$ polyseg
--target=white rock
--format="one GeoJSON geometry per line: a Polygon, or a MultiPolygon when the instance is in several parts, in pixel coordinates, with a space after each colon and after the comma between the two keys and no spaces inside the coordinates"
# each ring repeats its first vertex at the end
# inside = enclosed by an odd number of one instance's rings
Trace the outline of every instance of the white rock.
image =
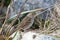
{"type": "MultiPolygon", "coordinates": [[[[41,34],[33,32],[29,31],[31,32],[22,33],[22,39],[21,40],[60,40],[60,39],[55,38],[51,36],[43,34],[39,35],[41,34]]],[[[21,39],[19,39],[21,34],[18,30],[16,36],[11,40],[19,40],[21,39]]],[[[16,32],[14,34],[9,37],[13,37],[14,36],[16,32]]]]}

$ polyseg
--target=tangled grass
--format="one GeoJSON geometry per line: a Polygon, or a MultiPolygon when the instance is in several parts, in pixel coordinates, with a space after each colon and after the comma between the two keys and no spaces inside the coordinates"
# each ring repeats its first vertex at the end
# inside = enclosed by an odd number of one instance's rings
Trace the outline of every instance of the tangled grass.
{"type": "MultiPolygon", "coordinates": [[[[58,4],[58,3],[53,6],[52,8],[48,8],[44,9],[45,8],[39,8],[32,10],[23,12],[23,8],[25,4],[27,1],[28,0],[26,0],[21,7],[20,11],[17,12],[16,16],[15,16],[10,19],[9,20],[10,16],[9,18],[10,14],[9,13],[12,3],[10,3],[7,9],[7,10],[6,14],[0,16],[0,19],[2,23],[1,25],[3,26],[0,28],[0,36],[1,34],[0,39],[2,40],[6,39],[4,40],[10,40],[9,36],[15,32],[15,31],[20,30],[20,31],[28,29],[33,26],[34,26],[33,24],[37,25],[39,27],[40,33],[45,34],[49,34],[53,32],[55,32],[55,31],[60,29],[60,4],[58,4]],[[46,16],[45,20],[40,18],[42,15],[41,14],[45,12],[46,10],[46,16]],[[39,11],[41,12],[37,14],[36,12],[39,11]],[[24,15],[21,17],[19,16],[24,15]],[[25,16],[25,14],[26,14],[26,15],[25,16]],[[23,16],[24,16],[24,17],[23,18],[23,16]],[[9,21],[10,21],[10,22],[9,23],[9,21]]],[[[35,27],[36,27],[37,26],[35,26],[35,27]]]]}

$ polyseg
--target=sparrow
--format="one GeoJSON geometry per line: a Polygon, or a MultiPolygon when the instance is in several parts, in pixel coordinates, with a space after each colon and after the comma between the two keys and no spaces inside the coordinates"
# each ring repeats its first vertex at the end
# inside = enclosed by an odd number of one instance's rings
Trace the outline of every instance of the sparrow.
{"type": "Polygon", "coordinates": [[[28,13],[30,14],[26,14],[28,15],[24,18],[23,19],[20,24],[19,22],[18,25],[16,29],[20,29],[18,30],[22,29],[25,30],[29,29],[32,25],[34,21],[34,17],[35,19],[34,15],[36,14],[32,13],[28,13]]]}

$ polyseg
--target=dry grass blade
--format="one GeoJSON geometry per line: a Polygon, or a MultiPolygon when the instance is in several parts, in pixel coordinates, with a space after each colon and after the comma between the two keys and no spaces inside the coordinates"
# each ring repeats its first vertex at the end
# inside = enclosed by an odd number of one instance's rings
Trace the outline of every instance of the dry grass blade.
{"type": "Polygon", "coordinates": [[[17,15],[10,25],[7,27],[9,27],[7,32],[9,32],[11,28],[20,15],[21,12],[23,11],[25,3],[29,0],[25,0],[25,1],[22,5],[19,12],[18,11],[17,15]]]}
{"type": "Polygon", "coordinates": [[[0,17],[0,21],[2,19],[5,19],[5,17],[0,17]]]}
{"type": "Polygon", "coordinates": [[[2,28],[3,28],[7,21],[9,16],[9,12],[10,8],[9,10],[11,4],[11,2],[9,6],[8,6],[6,14],[4,24],[3,22],[2,28]]]}
{"type": "Polygon", "coordinates": [[[40,11],[44,9],[42,8],[38,8],[36,9],[27,11],[23,12],[21,12],[21,14],[30,13],[40,11]]]}

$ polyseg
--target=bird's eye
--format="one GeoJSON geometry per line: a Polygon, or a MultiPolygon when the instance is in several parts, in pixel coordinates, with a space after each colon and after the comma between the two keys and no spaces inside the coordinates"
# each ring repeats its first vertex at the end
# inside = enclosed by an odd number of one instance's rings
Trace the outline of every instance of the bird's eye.
{"type": "Polygon", "coordinates": [[[1,6],[1,2],[3,1],[0,0],[0,4],[1,6]]]}
{"type": "Polygon", "coordinates": [[[0,0],[0,4],[1,2],[1,0],[0,0]]]}

